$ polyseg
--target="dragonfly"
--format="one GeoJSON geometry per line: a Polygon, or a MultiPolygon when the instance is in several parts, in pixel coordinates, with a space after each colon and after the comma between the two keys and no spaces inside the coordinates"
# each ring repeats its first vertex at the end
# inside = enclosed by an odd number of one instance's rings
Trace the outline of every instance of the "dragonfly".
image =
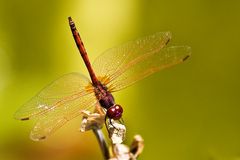
{"type": "Polygon", "coordinates": [[[19,109],[15,114],[15,118],[19,120],[23,120],[37,119],[36,123],[31,132],[30,137],[33,140],[37,141],[45,139],[69,121],[81,115],[83,110],[89,110],[99,105],[104,109],[106,118],[112,120],[117,120],[121,119],[123,113],[123,109],[121,105],[116,103],[112,94],[117,91],[121,90],[157,72],[183,62],[189,58],[191,54],[191,48],[187,46],[167,46],[171,38],[171,32],[160,32],[134,40],[113,48],[109,49],[104,52],[91,64],[89,60],[88,55],[76,26],[71,17],[68,17],[69,23],[75,42],[87,69],[90,77],[90,80],[85,76],[79,73],[69,73],[54,81],[42,90],[19,109]]]}

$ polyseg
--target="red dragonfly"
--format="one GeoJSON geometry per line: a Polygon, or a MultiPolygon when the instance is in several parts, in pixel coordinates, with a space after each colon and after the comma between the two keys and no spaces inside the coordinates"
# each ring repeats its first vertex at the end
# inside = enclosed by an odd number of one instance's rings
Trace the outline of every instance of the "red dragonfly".
{"type": "Polygon", "coordinates": [[[27,120],[37,118],[38,120],[31,132],[31,139],[36,140],[41,140],[46,138],[70,120],[80,115],[82,110],[87,110],[98,105],[102,106],[106,112],[106,118],[115,120],[119,120],[122,116],[123,109],[120,105],[115,103],[112,93],[118,91],[127,87],[142,79],[143,79],[156,72],[161,70],[183,62],[191,55],[191,49],[187,46],[174,46],[166,47],[171,38],[170,32],[161,32],[129,42],[120,46],[107,50],[94,61],[92,66],[89,60],[88,56],[82,41],[74,23],[69,16],[69,24],[77,46],[87,68],[91,79],[91,81],[85,76],[79,73],[69,73],[52,82],[18,110],[15,114],[15,118],[21,120],[27,120]]]}

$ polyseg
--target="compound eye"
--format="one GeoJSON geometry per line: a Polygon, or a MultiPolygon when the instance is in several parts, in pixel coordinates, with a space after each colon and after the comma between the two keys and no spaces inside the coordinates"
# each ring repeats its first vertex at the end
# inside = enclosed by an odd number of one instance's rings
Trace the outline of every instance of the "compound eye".
{"type": "Polygon", "coordinates": [[[123,110],[121,106],[119,105],[115,105],[111,107],[107,110],[107,117],[111,119],[118,120],[122,117],[123,110]]]}

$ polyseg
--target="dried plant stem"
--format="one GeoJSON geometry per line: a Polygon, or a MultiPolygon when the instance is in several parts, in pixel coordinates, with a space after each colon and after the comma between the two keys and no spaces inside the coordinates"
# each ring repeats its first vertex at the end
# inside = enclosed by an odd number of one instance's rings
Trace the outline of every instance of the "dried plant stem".
{"type": "Polygon", "coordinates": [[[103,155],[105,160],[108,160],[110,157],[108,147],[102,131],[101,129],[92,129],[97,139],[101,149],[103,155]]]}

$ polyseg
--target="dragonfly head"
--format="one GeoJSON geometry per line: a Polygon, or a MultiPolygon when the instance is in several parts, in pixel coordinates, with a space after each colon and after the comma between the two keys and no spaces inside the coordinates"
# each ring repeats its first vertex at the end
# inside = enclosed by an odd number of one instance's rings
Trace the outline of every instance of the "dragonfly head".
{"type": "Polygon", "coordinates": [[[118,120],[122,117],[123,110],[121,106],[117,104],[114,105],[108,109],[106,115],[107,113],[107,117],[111,119],[118,120]]]}

